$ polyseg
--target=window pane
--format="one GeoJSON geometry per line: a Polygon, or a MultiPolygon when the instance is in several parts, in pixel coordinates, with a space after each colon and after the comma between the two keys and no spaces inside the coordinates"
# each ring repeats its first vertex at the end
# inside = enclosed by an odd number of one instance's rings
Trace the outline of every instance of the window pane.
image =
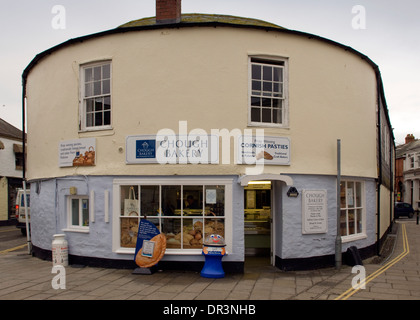
{"type": "Polygon", "coordinates": [[[347,191],[346,189],[347,204],[348,208],[352,208],[355,206],[354,191],[354,182],[347,182],[347,191]]]}
{"type": "Polygon", "coordinates": [[[341,182],[340,185],[340,207],[342,208],[346,208],[346,187],[345,189],[346,184],[345,182],[341,182]]]}
{"type": "Polygon", "coordinates": [[[346,210],[341,210],[340,213],[340,228],[341,236],[346,236],[347,234],[347,225],[346,210]]]}
{"type": "Polygon", "coordinates": [[[85,226],[89,226],[89,200],[87,199],[82,199],[82,225],[85,226]]]}
{"type": "Polygon", "coordinates": [[[355,232],[355,211],[353,210],[349,210],[348,213],[348,226],[349,234],[354,234],[355,232]]]}
{"type": "Polygon", "coordinates": [[[140,197],[141,201],[141,207],[140,214],[142,217],[146,215],[147,216],[154,216],[158,215],[159,207],[159,186],[141,186],[141,193],[140,197]]]}
{"type": "Polygon", "coordinates": [[[362,198],[361,183],[359,182],[357,182],[355,183],[356,187],[356,207],[362,207],[362,198]]]}
{"type": "Polygon", "coordinates": [[[120,237],[120,247],[134,248],[136,247],[137,237],[139,219],[137,218],[130,218],[122,217],[120,221],[120,237]]]}
{"type": "Polygon", "coordinates": [[[263,91],[270,92],[274,91],[273,90],[272,83],[270,82],[265,82],[267,81],[263,82],[263,91]]]}
{"type": "Polygon", "coordinates": [[[90,127],[94,126],[93,121],[93,115],[92,113],[88,113],[86,116],[86,127],[90,127]]]}
{"type": "Polygon", "coordinates": [[[271,80],[269,81],[273,80],[272,77],[272,67],[268,66],[264,66],[263,69],[263,79],[266,80],[271,80]]]}
{"type": "Polygon", "coordinates": [[[356,232],[358,233],[362,233],[363,232],[362,223],[362,209],[358,209],[357,212],[357,222],[356,226],[357,228],[356,232]]]}
{"type": "Polygon", "coordinates": [[[283,79],[282,68],[275,67],[274,69],[273,67],[273,80],[276,81],[281,81],[282,83],[283,79]]]}
{"type": "Polygon", "coordinates": [[[97,95],[101,95],[101,81],[97,81],[93,83],[94,85],[94,92],[93,92],[95,96],[97,95]]]}
{"type": "Polygon", "coordinates": [[[181,219],[171,218],[163,218],[161,224],[162,222],[162,230],[163,232],[166,236],[167,242],[166,244],[167,248],[173,248],[180,249],[181,247],[182,238],[181,227],[181,219]]]}
{"type": "Polygon", "coordinates": [[[261,102],[261,98],[252,97],[251,100],[251,105],[254,106],[260,106],[261,102]]]}
{"type": "Polygon", "coordinates": [[[71,202],[71,207],[72,221],[72,225],[75,226],[79,226],[79,199],[72,199],[71,202]]]}
{"type": "Polygon", "coordinates": [[[92,68],[86,68],[85,71],[85,82],[89,82],[93,80],[93,72],[92,68]]]}
{"type": "Polygon", "coordinates": [[[225,230],[224,223],[224,219],[205,219],[204,230],[204,239],[209,235],[214,234],[218,234],[224,237],[225,237],[225,235],[224,228],[225,230]]]}
{"type": "Polygon", "coordinates": [[[202,215],[203,205],[203,186],[201,185],[199,186],[184,186],[183,188],[183,192],[184,210],[183,215],[202,215]]]}
{"type": "Polygon", "coordinates": [[[225,208],[225,189],[223,185],[219,186],[205,186],[205,216],[224,216],[225,208]]]}
{"type": "Polygon", "coordinates": [[[256,80],[252,81],[252,90],[255,91],[261,91],[261,81],[254,81],[256,80]]]}
{"type": "Polygon", "coordinates": [[[94,80],[97,81],[101,80],[101,68],[99,65],[98,67],[94,67],[94,72],[93,70],[94,76],[94,80]]]}
{"type": "Polygon", "coordinates": [[[183,218],[183,248],[185,249],[202,248],[203,241],[202,230],[203,222],[202,218],[196,219],[185,218],[184,220],[183,218]]]}
{"type": "Polygon", "coordinates": [[[86,83],[85,86],[85,92],[84,96],[87,97],[89,97],[93,95],[93,83],[86,83]]]}
{"type": "Polygon", "coordinates": [[[88,112],[92,112],[93,110],[93,104],[94,106],[93,101],[95,100],[91,99],[87,99],[86,102],[86,111],[88,112]]]}
{"type": "Polygon", "coordinates": [[[103,125],[102,116],[102,112],[96,112],[95,114],[94,112],[95,122],[95,126],[101,126],[103,125]]]}
{"type": "Polygon", "coordinates": [[[258,65],[253,64],[252,67],[252,79],[261,79],[261,67],[262,66],[258,65]]]}
{"type": "Polygon", "coordinates": [[[167,216],[181,215],[181,187],[179,186],[162,186],[162,215],[167,216]]]}
{"type": "Polygon", "coordinates": [[[251,108],[251,121],[255,122],[259,122],[261,121],[261,117],[260,112],[261,114],[260,108],[251,108]]]}
{"type": "Polygon", "coordinates": [[[271,109],[271,99],[267,98],[263,98],[262,101],[262,106],[266,107],[270,107],[271,109]]]}
{"type": "Polygon", "coordinates": [[[282,110],[280,109],[273,109],[273,123],[282,123],[282,110]]]}
{"type": "Polygon", "coordinates": [[[102,84],[103,85],[102,94],[109,94],[110,92],[110,80],[104,80],[102,84]]]}
{"type": "Polygon", "coordinates": [[[102,124],[106,125],[110,125],[111,123],[111,115],[110,111],[106,111],[105,113],[104,111],[104,123],[102,124]]]}
{"type": "Polygon", "coordinates": [[[110,64],[106,64],[102,66],[102,75],[103,79],[109,79],[110,77],[110,64]]]}
{"type": "Polygon", "coordinates": [[[101,98],[96,98],[95,101],[95,111],[101,111],[103,108],[103,99],[101,98]]]}
{"type": "Polygon", "coordinates": [[[271,109],[263,108],[262,111],[262,122],[271,123],[271,109]]]}
{"type": "Polygon", "coordinates": [[[110,96],[106,96],[108,97],[104,97],[104,110],[109,110],[111,107],[111,101],[110,96]]]}
{"type": "Polygon", "coordinates": [[[125,216],[139,216],[139,211],[140,213],[138,201],[139,197],[138,192],[138,186],[121,186],[120,191],[121,198],[120,209],[120,215],[125,216]]]}

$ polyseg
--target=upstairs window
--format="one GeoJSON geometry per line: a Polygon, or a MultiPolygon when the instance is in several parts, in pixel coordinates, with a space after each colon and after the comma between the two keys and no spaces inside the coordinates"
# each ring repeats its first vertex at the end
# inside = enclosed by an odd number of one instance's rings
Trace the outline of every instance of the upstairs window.
{"type": "Polygon", "coordinates": [[[274,61],[255,58],[250,58],[250,86],[249,109],[249,121],[251,125],[287,126],[286,74],[286,61],[282,60],[274,61]]]}
{"type": "Polygon", "coordinates": [[[80,130],[85,131],[107,129],[111,129],[111,62],[102,62],[93,64],[85,65],[81,68],[81,92],[82,94],[81,109],[80,130]]]}

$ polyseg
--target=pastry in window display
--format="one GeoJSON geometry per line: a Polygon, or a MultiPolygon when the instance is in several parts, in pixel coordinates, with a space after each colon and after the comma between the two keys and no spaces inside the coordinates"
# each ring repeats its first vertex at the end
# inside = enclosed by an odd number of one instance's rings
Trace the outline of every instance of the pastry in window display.
{"type": "Polygon", "coordinates": [[[121,236],[120,243],[122,247],[125,247],[132,248],[136,246],[137,239],[138,225],[138,220],[136,219],[127,219],[123,218],[121,222],[121,236]]]}

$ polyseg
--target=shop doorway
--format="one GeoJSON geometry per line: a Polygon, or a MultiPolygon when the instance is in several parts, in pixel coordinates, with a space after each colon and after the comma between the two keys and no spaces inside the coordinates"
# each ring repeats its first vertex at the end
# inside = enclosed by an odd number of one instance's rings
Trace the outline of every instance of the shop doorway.
{"type": "Polygon", "coordinates": [[[245,251],[245,264],[254,266],[263,265],[273,265],[273,258],[272,211],[272,186],[271,181],[250,181],[244,189],[244,229],[245,251]]]}

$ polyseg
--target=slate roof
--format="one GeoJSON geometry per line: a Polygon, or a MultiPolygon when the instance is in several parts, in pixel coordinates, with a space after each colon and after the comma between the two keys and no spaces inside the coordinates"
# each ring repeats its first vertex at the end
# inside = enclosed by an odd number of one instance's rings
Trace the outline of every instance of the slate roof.
{"type": "MultiPolygon", "coordinates": [[[[236,25],[241,25],[254,26],[275,28],[286,29],[275,24],[271,23],[261,20],[251,18],[247,18],[228,15],[210,14],[203,14],[192,13],[188,14],[181,14],[181,24],[198,23],[207,23],[212,22],[229,24],[236,25]]],[[[120,26],[118,28],[136,27],[143,26],[147,26],[156,25],[156,17],[149,17],[131,21],[120,26]]]]}
{"type": "Polygon", "coordinates": [[[22,141],[22,131],[12,125],[0,118],[0,137],[15,139],[22,141]]]}
{"type": "Polygon", "coordinates": [[[420,152],[420,140],[419,139],[396,147],[396,158],[400,158],[405,156],[407,153],[416,152],[420,152]]]}

